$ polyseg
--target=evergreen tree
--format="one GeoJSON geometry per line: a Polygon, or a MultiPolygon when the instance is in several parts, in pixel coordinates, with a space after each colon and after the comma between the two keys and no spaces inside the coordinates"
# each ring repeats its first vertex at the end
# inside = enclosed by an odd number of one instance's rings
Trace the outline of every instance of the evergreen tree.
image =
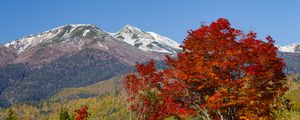
{"type": "Polygon", "coordinates": [[[63,109],[60,111],[59,120],[71,120],[70,116],[67,109],[63,109]]]}
{"type": "Polygon", "coordinates": [[[15,112],[13,110],[9,109],[8,108],[7,115],[7,116],[5,120],[17,120],[17,116],[15,112]]]}

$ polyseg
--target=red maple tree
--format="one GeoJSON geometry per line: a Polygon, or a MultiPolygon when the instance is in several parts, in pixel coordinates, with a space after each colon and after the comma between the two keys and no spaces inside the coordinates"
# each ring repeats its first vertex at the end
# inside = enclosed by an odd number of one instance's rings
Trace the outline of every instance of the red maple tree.
{"type": "Polygon", "coordinates": [[[166,62],[170,68],[159,71],[155,69],[153,61],[146,65],[139,64],[136,66],[138,74],[130,74],[125,79],[125,87],[129,94],[128,100],[131,104],[130,109],[136,111],[138,119],[162,119],[172,116],[178,118],[182,118],[188,116],[201,116],[205,115],[214,119],[256,119],[260,118],[271,119],[270,110],[272,102],[279,97],[287,90],[286,83],[286,75],[282,72],[285,65],[282,59],[276,56],[277,49],[274,45],[274,41],[269,35],[266,39],[266,42],[259,40],[254,32],[250,32],[246,34],[239,30],[232,28],[228,20],[221,18],[209,25],[203,25],[198,29],[190,32],[184,41],[182,46],[182,52],[178,53],[176,58],[172,58],[168,56],[166,62]]]}
{"type": "Polygon", "coordinates": [[[90,114],[88,112],[88,107],[87,106],[83,106],[82,108],[75,110],[75,114],[76,112],[75,116],[75,120],[87,120],[90,114]]]}

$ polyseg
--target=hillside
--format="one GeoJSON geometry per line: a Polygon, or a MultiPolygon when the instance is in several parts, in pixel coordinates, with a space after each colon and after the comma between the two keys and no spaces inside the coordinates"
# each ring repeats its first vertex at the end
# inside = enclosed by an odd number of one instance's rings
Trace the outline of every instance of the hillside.
{"type": "MultiPolygon", "coordinates": [[[[84,105],[86,105],[89,107],[89,111],[91,115],[90,119],[110,120],[119,118],[120,119],[129,119],[130,114],[127,108],[126,94],[125,93],[121,86],[121,79],[123,76],[118,76],[111,79],[102,81],[88,86],[76,88],[67,88],[62,90],[57,94],[52,96],[50,100],[36,105],[20,104],[14,105],[9,108],[16,111],[18,118],[24,120],[34,120],[38,118],[41,120],[58,120],[60,110],[64,109],[68,110],[70,115],[73,116],[75,115],[74,110],[79,108],[84,105]]],[[[300,94],[300,82],[299,75],[289,75],[288,78],[291,83],[290,86],[291,89],[284,96],[292,100],[291,103],[293,103],[293,107],[292,111],[283,110],[285,111],[278,110],[276,115],[278,120],[292,119],[297,120],[296,116],[300,114],[300,104],[299,97],[294,95],[300,94]]],[[[0,112],[0,119],[6,116],[6,109],[2,109],[0,112]]]]}
{"type": "MultiPolygon", "coordinates": [[[[94,84],[82,87],[74,88],[66,88],[54,95],[48,100],[42,103],[38,103],[34,105],[24,104],[17,104],[10,107],[13,110],[17,112],[19,119],[26,120],[34,120],[38,118],[41,120],[57,120],[59,116],[59,111],[65,108],[67,108],[71,115],[74,116],[73,110],[80,108],[83,105],[87,105],[91,114],[91,119],[95,119],[108,120],[115,119],[118,117],[122,119],[129,119],[129,114],[127,110],[126,99],[126,95],[122,88],[121,90],[122,83],[121,78],[122,80],[123,75],[120,76],[114,77],[108,80],[101,81],[94,84]]],[[[2,109],[0,112],[0,119],[5,119],[2,117],[6,116],[6,110],[2,109]]]]}
{"type": "Polygon", "coordinates": [[[98,96],[100,96],[108,94],[112,94],[117,91],[119,91],[122,89],[121,87],[123,83],[122,84],[122,80],[125,75],[119,75],[121,76],[116,76],[111,78],[107,80],[101,81],[94,84],[82,87],[74,88],[66,88],[62,90],[53,96],[48,100],[46,101],[50,101],[57,102],[66,101],[81,98],[90,98],[98,96]]]}
{"type": "Polygon", "coordinates": [[[296,73],[300,73],[300,53],[284,52],[278,52],[278,56],[284,59],[284,60],[286,64],[285,73],[292,74],[296,73]]]}

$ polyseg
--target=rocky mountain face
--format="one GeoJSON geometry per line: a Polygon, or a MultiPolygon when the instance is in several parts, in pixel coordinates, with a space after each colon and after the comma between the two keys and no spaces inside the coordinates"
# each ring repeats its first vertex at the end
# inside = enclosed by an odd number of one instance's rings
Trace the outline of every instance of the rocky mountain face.
{"type": "Polygon", "coordinates": [[[11,61],[13,61],[16,57],[16,53],[11,49],[4,46],[0,45],[0,67],[1,67],[7,64],[11,63],[11,61]]]}
{"type": "Polygon", "coordinates": [[[278,57],[283,58],[285,63],[286,63],[286,66],[284,72],[288,74],[293,74],[298,73],[299,75],[300,71],[300,53],[286,52],[278,52],[278,57]]]}

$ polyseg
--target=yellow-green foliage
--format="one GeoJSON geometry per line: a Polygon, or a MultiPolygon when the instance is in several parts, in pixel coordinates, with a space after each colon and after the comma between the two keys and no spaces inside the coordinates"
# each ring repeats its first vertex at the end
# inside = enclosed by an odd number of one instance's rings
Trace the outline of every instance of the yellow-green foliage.
{"type": "Polygon", "coordinates": [[[7,116],[6,114],[5,120],[17,120],[16,114],[13,110],[9,109],[7,111],[7,116]]]}
{"type": "Polygon", "coordinates": [[[275,112],[276,118],[276,120],[300,120],[300,113],[299,111],[291,110],[279,110],[275,112]]]}
{"type": "MultiPolygon", "coordinates": [[[[70,116],[74,116],[74,111],[82,106],[87,105],[89,109],[88,112],[91,114],[90,119],[95,120],[114,120],[118,118],[122,120],[130,119],[129,118],[129,113],[127,109],[125,96],[121,95],[104,95],[106,96],[92,98],[80,99],[76,99],[65,102],[45,103],[40,107],[36,107],[29,105],[16,105],[11,107],[12,110],[16,111],[17,115],[17,117],[21,120],[37,120],[35,119],[44,120],[57,120],[59,119],[60,111],[61,109],[68,108],[70,116]]],[[[0,116],[6,116],[6,111],[4,110],[0,112],[0,116]]],[[[4,119],[2,118],[0,117],[0,119],[4,119]]]]}
{"type": "MultiPolygon", "coordinates": [[[[61,110],[67,108],[70,116],[73,117],[75,116],[75,109],[81,108],[81,106],[87,105],[89,109],[88,112],[91,114],[90,119],[101,120],[113,120],[118,118],[122,120],[125,120],[129,118],[129,113],[127,107],[127,103],[125,95],[126,95],[124,91],[119,92],[120,90],[120,85],[122,76],[118,76],[111,79],[99,82],[95,84],[84,87],[74,88],[68,88],[63,90],[54,96],[49,99],[49,101],[38,105],[28,105],[24,104],[20,105],[16,105],[9,107],[16,112],[18,119],[23,120],[58,120],[61,110]],[[70,99],[71,96],[77,96],[84,94],[93,94],[98,96],[90,98],[79,98],[77,97],[70,99]]],[[[7,111],[5,108],[4,110],[0,110],[0,120],[4,119],[6,117],[7,111]]]]}
{"type": "Polygon", "coordinates": [[[289,91],[285,93],[284,97],[289,99],[290,100],[291,100],[292,107],[291,110],[281,110],[275,111],[276,119],[279,120],[300,120],[300,76],[299,74],[297,75],[290,75],[288,76],[289,84],[289,91]]]}
{"type": "Polygon", "coordinates": [[[289,90],[284,96],[289,99],[290,99],[292,104],[293,104],[293,109],[299,111],[300,111],[300,76],[299,74],[297,75],[292,75],[288,76],[289,82],[290,80],[290,85],[289,90]]]}
{"type": "Polygon", "coordinates": [[[286,98],[290,99],[293,105],[293,109],[298,110],[300,111],[300,90],[292,90],[294,91],[287,92],[285,95],[286,98]]]}
{"type": "MultiPolygon", "coordinates": [[[[12,110],[16,112],[17,116],[18,119],[21,120],[36,120],[34,119],[39,118],[40,110],[37,108],[33,106],[24,104],[22,105],[15,105],[9,108],[12,110]]],[[[0,119],[3,120],[6,115],[6,109],[5,109],[1,111],[0,114],[0,119]]]]}
{"type": "Polygon", "coordinates": [[[100,96],[104,94],[111,93],[115,91],[120,88],[121,81],[124,75],[120,75],[122,76],[117,76],[112,78],[108,80],[101,81],[99,82],[88,86],[75,88],[68,88],[64,89],[55,95],[50,98],[49,101],[66,101],[72,99],[78,98],[81,96],[79,95],[84,95],[88,96],[89,95],[100,96]]]}
{"type": "Polygon", "coordinates": [[[289,91],[300,90],[300,74],[295,74],[293,75],[288,75],[287,77],[289,81],[289,91]]]}

